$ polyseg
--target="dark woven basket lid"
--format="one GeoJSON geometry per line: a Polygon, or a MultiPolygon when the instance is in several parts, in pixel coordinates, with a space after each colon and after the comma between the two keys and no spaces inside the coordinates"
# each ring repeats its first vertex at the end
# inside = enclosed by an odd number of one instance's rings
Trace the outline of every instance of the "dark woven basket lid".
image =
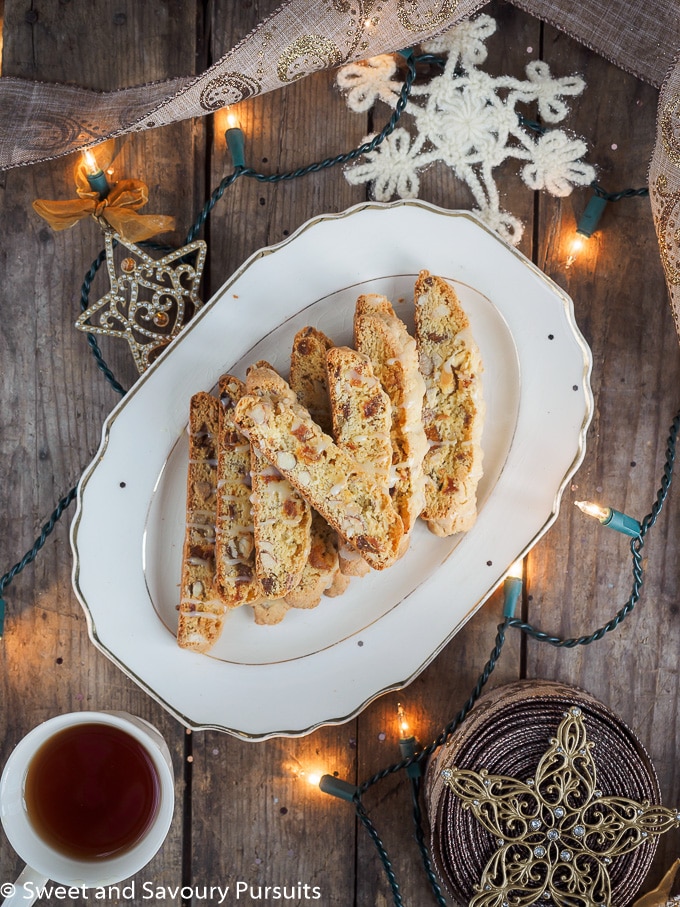
{"type": "MultiPolygon", "coordinates": [[[[462,726],[429,763],[426,781],[426,797],[431,830],[431,852],[440,881],[458,903],[467,905],[475,893],[474,888],[480,882],[484,868],[497,847],[493,837],[475,818],[471,810],[466,810],[440,777],[443,768],[454,767],[505,775],[522,780],[532,778],[567,709],[577,705],[582,711],[588,739],[595,744],[593,752],[599,787],[605,796],[618,795],[642,802],[660,803],[660,795],[657,778],[648,754],[632,732],[602,704],[584,691],[548,681],[524,681],[501,687],[482,697],[462,726]]],[[[624,907],[631,902],[649,871],[658,840],[652,837],[630,853],[615,858],[609,868],[613,907],[624,907]]]]}

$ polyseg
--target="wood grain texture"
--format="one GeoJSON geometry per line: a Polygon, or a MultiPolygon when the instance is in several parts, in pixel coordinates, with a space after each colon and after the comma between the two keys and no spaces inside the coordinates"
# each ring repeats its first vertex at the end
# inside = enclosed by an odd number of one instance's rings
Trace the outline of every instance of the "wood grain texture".
{"type": "MultiPolygon", "coordinates": [[[[171,834],[159,856],[135,880],[170,886],[231,886],[231,904],[282,903],[266,887],[318,886],[321,903],[340,907],[390,905],[391,893],[375,850],[349,804],[324,795],[305,780],[310,773],[326,771],[358,784],[398,760],[396,706],[402,701],[421,743],[433,740],[466,701],[493,647],[503,596],[497,591],[406,689],[380,697],[348,724],[320,729],[305,738],[249,743],[215,732],[188,733],[90,644],[83,614],[70,589],[69,514],[49,538],[39,558],[7,588],[7,632],[0,648],[0,700],[5,718],[0,762],[32,726],[57,712],[87,708],[124,709],[146,717],[162,730],[172,748],[177,780],[177,809],[171,834]],[[247,886],[236,901],[236,883],[247,886]]],[[[586,189],[561,200],[526,190],[516,162],[508,161],[498,173],[504,206],[526,225],[520,248],[573,296],[578,323],[593,351],[595,409],[585,461],[566,491],[558,520],[528,557],[524,615],[543,629],[566,635],[586,633],[605,622],[628,598],[631,582],[628,542],[601,528],[572,507],[576,498],[596,498],[638,517],[648,512],[659,484],[668,427],[675,413],[680,363],[647,198],[610,204],[586,254],[566,270],[566,241],[590,194],[586,189]]],[[[30,210],[31,199],[73,195],[72,160],[65,160],[7,172],[0,177],[0,274],[0,460],[5,478],[0,493],[6,528],[0,539],[0,568],[4,573],[31,544],[60,496],[72,486],[98,447],[102,422],[118,399],[97,371],[83,336],[73,329],[83,275],[102,246],[97,225],[86,221],[66,233],[54,233],[30,210]]],[[[47,5],[5,0],[3,74],[78,82],[103,90],[203,70],[279,6],[277,0],[200,3],[65,0],[47,5]]],[[[613,709],[638,733],[656,765],[665,804],[680,803],[678,769],[677,562],[680,522],[672,493],[644,549],[647,574],[641,603],[619,629],[591,647],[562,651],[510,632],[490,687],[524,677],[560,680],[583,687],[613,709]]],[[[587,139],[600,182],[610,191],[644,184],[655,131],[656,92],[501,0],[484,8],[499,21],[484,68],[522,78],[529,59],[545,58],[555,76],[583,73],[589,88],[574,103],[566,126],[587,139]]],[[[210,253],[201,296],[207,300],[256,249],[282,241],[312,216],[342,210],[367,198],[365,188],[350,186],[337,168],[288,182],[266,183],[242,177],[220,198],[204,230],[210,253]]],[[[329,73],[324,72],[238,106],[249,166],[266,174],[286,171],[355,147],[368,131],[382,127],[390,110],[379,106],[372,120],[349,112],[329,73]]],[[[117,148],[116,173],[145,179],[151,189],[148,211],[177,216],[177,228],[167,241],[180,245],[210,191],[231,171],[219,116],[128,136],[117,148]]],[[[364,802],[388,848],[407,907],[433,905],[413,838],[410,792],[401,772],[371,787],[364,802]]],[[[439,164],[422,174],[420,197],[443,207],[471,207],[469,190],[439,164]]],[[[137,374],[124,343],[102,343],[105,357],[126,388],[137,374]]],[[[677,832],[663,838],[649,885],[656,883],[678,849],[677,832]]],[[[0,839],[0,881],[14,877],[21,866],[3,835],[0,839]]],[[[188,891],[162,899],[164,904],[191,904],[188,891]]],[[[106,278],[99,272],[91,293],[106,292],[106,278]]],[[[302,893],[287,903],[315,903],[302,893]]],[[[137,899],[111,898],[107,903],[140,903],[137,899]]]]}
{"type": "MultiPolygon", "coordinates": [[[[565,270],[565,241],[583,209],[589,194],[577,193],[563,201],[542,197],[539,210],[541,229],[538,264],[573,296],[577,321],[592,350],[595,409],[585,460],[566,492],[558,522],[529,557],[529,619],[544,629],[569,637],[588,633],[607,622],[629,598],[632,585],[629,539],[600,527],[572,506],[575,499],[597,500],[640,519],[649,513],[661,480],[668,429],[676,411],[680,361],[647,197],[609,203],[598,231],[572,267],[565,270]]],[[[658,771],[663,800],[670,807],[680,800],[679,778],[676,764],[678,687],[677,562],[674,556],[680,523],[672,494],[654,529],[650,531],[644,548],[645,581],[640,603],[620,627],[592,646],[563,651],[531,641],[527,647],[527,676],[560,680],[586,689],[619,714],[640,737],[658,771]]],[[[554,70],[566,66],[583,74],[588,86],[578,104],[573,121],[575,132],[589,136],[590,159],[598,165],[598,182],[610,192],[645,186],[655,132],[656,92],[593,55],[559,33],[546,28],[545,53],[554,70]]],[[[677,852],[678,834],[673,832],[662,837],[650,882],[658,882],[677,852]]]]}
{"type": "MultiPolygon", "coordinates": [[[[209,867],[212,876],[253,887],[252,899],[267,886],[292,886],[298,882],[321,889],[321,903],[345,907],[354,889],[355,820],[351,805],[329,798],[304,780],[309,773],[330,772],[350,781],[356,781],[356,721],[342,726],[323,728],[305,738],[266,741],[255,745],[212,732],[193,735],[192,820],[191,827],[192,851],[198,867],[209,867]],[[216,797],[226,808],[212,809],[216,797]]],[[[238,104],[237,113],[246,138],[246,165],[264,174],[281,173],[341,153],[359,143],[366,129],[366,121],[349,113],[335,89],[331,73],[320,73],[279,91],[238,104]]],[[[364,190],[347,185],[338,170],[274,184],[243,178],[228,189],[211,216],[206,233],[211,251],[208,280],[217,289],[248,256],[263,246],[283,241],[312,216],[341,210],[364,199],[364,190]]],[[[276,3],[244,5],[221,2],[214,4],[211,53],[214,59],[276,8],[276,3]]],[[[224,118],[215,117],[212,126],[211,183],[214,187],[232,169],[223,134],[224,118]]],[[[277,629],[262,627],[262,633],[275,634],[277,629]]]]}
{"type": "MultiPolygon", "coordinates": [[[[3,464],[2,512],[12,518],[0,540],[2,572],[17,562],[33,542],[60,497],[73,486],[98,447],[103,420],[119,398],[99,375],[83,335],[74,330],[83,276],[102,246],[100,230],[89,220],[64,233],[55,233],[31,210],[32,199],[74,197],[73,159],[3,173],[0,207],[3,228],[0,350],[1,372],[0,458],[3,464]]],[[[172,750],[176,776],[177,807],[171,833],[160,853],[145,871],[145,878],[169,885],[182,881],[184,731],[171,718],[89,642],[84,614],[70,588],[71,560],[67,529],[75,507],[71,506],[37,558],[6,590],[8,630],[1,646],[2,764],[17,741],[37,723],[63,711],[123,710],[145,717],[162,731],[172,750]]],[[[3,74],[50,80],[79,81],[102,90],[159,78],[168,70],[190,72],[195,65],[195,8],[157,2],[116,4],[79,2],[31,5],[9,2],[5,4],[3,74]]],[[[182,123],[160,133],[148,132],[125,141],[115,162],[116,174],[144,179],[150,185],[150,210],[177,214],[179,224],[192,218],[198,188],[192,162],[201,136],[192,123],[182,123]]],[[[127,387],[137,376],[125,343],[101,344],[104,354],[119,380],[127,387]]],[[[3,881],[15,878],[22,863],[1,836],[0,863],[3,881]]],[[[94,282],[91,302],[108,290],[107,278],[100,272],[94,282]]],[[[111,903],[137,903],[136,899],[112,897],[111,903]]],[[[44,905],[60,903],[58,897],[44,897],[44,905]]]]}

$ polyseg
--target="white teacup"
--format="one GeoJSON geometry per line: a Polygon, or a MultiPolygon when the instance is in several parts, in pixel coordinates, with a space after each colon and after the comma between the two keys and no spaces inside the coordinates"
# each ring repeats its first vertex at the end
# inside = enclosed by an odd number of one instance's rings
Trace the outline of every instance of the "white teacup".
{"type": "Polygon", "coordinates": [[[164,739],[154,727],[142,719],[122,712],[78,712],[58,716],[39,725],[20,741],[8,759],[0,780],[0,819],[10,844],[27,864],[14,887],[14,891],[3,901],[3,907],[20,904],[26,907],[37,897],[48,879],[73,889],[105,886],[119,882],[134,875],[148,863],[160,848],[169,830],[174,810],[174,778],[170,754],[164,739]],[[25,796],[27,775],[34,758],[43,745],[66,729],[85,724],[105,725],[119,729],[139,743],[151,761],[157,782],[158,802],[155,813],[140,838],[127,849],[107,857],[88,859],[75,858],[60,851],[45,839],[34,826],[29,815],[25,796]]]}

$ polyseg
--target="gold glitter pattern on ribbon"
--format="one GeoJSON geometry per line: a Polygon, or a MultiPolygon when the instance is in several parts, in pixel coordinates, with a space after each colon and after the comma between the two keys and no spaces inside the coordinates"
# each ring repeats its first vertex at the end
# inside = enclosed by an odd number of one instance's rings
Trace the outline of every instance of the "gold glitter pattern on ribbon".
{"type": "Polygon", "coordinates": [[[302,36],[289,45],[279,58],[277,65],[277,75],[281,82],[290,83],[312,72],[325,67],[338,66],[342,61],[342,56],[336,44],[320,35],[309,34],[302,36]]]}
{"type": "Polygon", "coordinates": [[[660,174],[653,187],[653,199],[658,205],[655,221],[659,244],[661,259],[668,283],[673,286],[680,286],[680,223],[678,219],[678,206],[680,202],[680,191],[672,192],[668,191],[668,181],[666,175],[660,174]]]}
{"type": "Polygon", "coordinates": [[[668,156],[673,163],[680,166],[680,96],[676,96],[665,105],[661,113],[659,124],[661,138],[665,149],[668,156]]]}
{"type": "Polygon", "coordinates": [[[450,20],[458,5],[458,0],[442,0],[439,9],[427,7],[423,10],[422,5],[415,0],[398,0],[398,6],[397,15],[402,26],[410,31],[418,32],[427,29],[434,30],[443,26],[450,20]]]}
{"type": "Polygon", "coordinates": [[[228,72],[216,77],[209,82],[201,92],[200,101],[201,106],[204,110],[213,111],[239,102],[260,92],[260,81],[250,76],[235,72],[228,72]]]}

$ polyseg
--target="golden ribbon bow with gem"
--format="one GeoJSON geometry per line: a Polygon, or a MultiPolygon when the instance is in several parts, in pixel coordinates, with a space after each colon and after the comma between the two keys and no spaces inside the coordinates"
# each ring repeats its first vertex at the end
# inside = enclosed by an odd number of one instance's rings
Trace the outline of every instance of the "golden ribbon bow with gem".
{"type": "Polygon", "coordinates": [[[107,222],[118,235],[131,242],[139,242],[157,234],[174,229],[175,221],[173,217],[160,215],[141,215],[136,212],[148,202],[148,188],[143,181],[131,179],[117,181],[104,199],[88,183],[84,163],[80,162],[76,168],[75,175],[78,198],[61,201],[38,199],[33,202],[33,209],[57,231],[68,229],[89,215],[107,222]]]}

